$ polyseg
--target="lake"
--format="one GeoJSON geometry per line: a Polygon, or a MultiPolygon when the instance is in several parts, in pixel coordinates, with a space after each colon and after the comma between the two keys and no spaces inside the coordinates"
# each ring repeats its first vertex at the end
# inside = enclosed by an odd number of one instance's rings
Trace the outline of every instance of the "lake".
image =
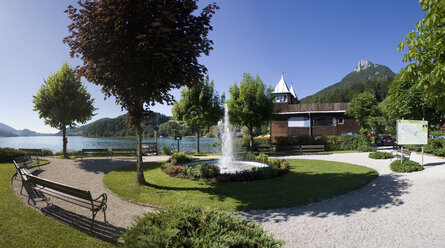
{"type": "MultiPolygon", "coordinates": [[[[85,149],[106,148],[136,148],[136,138],[92,138],[80,136],[68,136],[68,142],[67,147],[68,151],[85,149]]],[[[62,136],[33,136],[31,137],[0,137],[0,147],[23,148],[40,148],[49,149],[55,152],[62,151],[62,136]]],[[[200,152],[219,152],[219,147],[212,147],[213,143],[218,142],[218,138],[204,138],[200,138],[200,152]]],[[[181,152],[186,151],[196,151],[196,139],[192,137],[184,137],[179,142],[179,148],[181,152]]],[[[171,138],[158,138],[158,151],[162,151],[163,146],[169,147],[173,151],[177,151],[177,141],[171,138]]],[[[152,139],[143,139],[143,142],[154,142],[154,138],[152,139]]]]}

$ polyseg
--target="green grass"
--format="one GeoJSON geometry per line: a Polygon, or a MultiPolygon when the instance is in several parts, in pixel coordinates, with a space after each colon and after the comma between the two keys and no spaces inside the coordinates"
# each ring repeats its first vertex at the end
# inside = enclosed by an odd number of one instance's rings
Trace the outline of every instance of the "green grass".
{"type": "Polygon", "coordinates": [[[10,181],[11,176],[15,173],[15,168],[13,164],[5,164],[1,163],[0,168],[0,247],[114,247],[114,245],[88,235],[65,225],[57,221],[38,213],[34,210],[26,206],[14,193],[11,188],[10,181]]]}
{"type": "Polygon", "coordinates": [[[130,200],[160,206],[170,206],[182,202],[190,202],[218,209],[231,211],[240,210],[265,209],[285,207],[308,202],[343,193],[362,186],[378,176],[378,172],[366,167],[345,163],[315,160],[290,160],[290,172],[286,175],[281,177],[258,181],[222,183],[213,184],[167,176],[160,168],[163,162],[153,162],[143,163],[144,174],[148,184],[143,186],[136,186],[136,170],[135,165],[130,165],[109,173],[104,178],[104,183],[115,193],[130,200]]]}

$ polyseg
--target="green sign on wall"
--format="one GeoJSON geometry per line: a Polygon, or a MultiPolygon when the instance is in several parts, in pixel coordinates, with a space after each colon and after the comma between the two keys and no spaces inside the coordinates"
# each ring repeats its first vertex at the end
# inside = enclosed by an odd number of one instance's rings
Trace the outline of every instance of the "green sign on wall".
{"type": "Polygon", "coordinates": [[[402,145],[426,145],[428,141],[428,122],[420,120],[397,120],[397,144],[402,145]]]}

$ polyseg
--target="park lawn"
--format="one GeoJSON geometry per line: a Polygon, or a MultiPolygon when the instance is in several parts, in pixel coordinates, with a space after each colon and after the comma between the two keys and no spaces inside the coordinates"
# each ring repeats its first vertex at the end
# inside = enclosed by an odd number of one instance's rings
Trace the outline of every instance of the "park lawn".
{"type": "Polygon", "coordinates": [[[10,181],[11,176],[15,173],[15,168],[13,164],[9,163],[0,163],[0,247],[114,247],[114,245],[96,238],[65,225],[57,221],[45,216],[26,206],[14,193],[11,188],[10,181]]]}
{"type": "Polygon", "coordinates": [[[315,160],[289,160],[290,166],[290,172],[285,176],[264,180],[245,182],[215,183],[209,183],[167,176],[160,168],[163,162],[146,162],[143,167],[147,185],[141,186],[136,186],[136,165],[130,165],[109,173],[104,178],[104,182],[113,192],[122,197],[134,201],[159,206],[171,206],[177,203],[189,202],[217,209],[230,211],[264,209],[286,207],[309,202],[344,193],[363,186],[378,176],[378,172],[370,168],[346,163],[315,160]]]}

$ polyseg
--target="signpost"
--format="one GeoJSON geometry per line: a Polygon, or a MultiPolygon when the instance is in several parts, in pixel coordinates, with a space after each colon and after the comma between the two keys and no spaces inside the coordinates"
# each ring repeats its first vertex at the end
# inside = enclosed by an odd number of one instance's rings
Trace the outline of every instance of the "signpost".
{"type": "Polygon", "coordinates": [[[397,144],[402,145],[401,149],[402,153],[401,159],[403,163],[403,145],[422,145],[422,166],[423,164],[423,145],[426,145],[428,141],[428,121],[420,120],[405,120],[397,120],[397,144]]]}
{"type": "Polygon", "coordinates": [[[180,135],[176,135],[175,138],[176,141],[177,139],[177,151],[179,152],[180,151],[179,148],[179,141],[182,140],[182,136],[180,135]]]}

